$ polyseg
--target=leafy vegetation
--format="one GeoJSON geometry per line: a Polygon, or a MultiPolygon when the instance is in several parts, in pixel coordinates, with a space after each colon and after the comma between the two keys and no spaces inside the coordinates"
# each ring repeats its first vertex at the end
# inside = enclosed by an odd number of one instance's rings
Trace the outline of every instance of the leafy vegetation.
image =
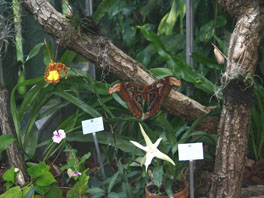
{"type": "MultiPolygon", "coordinates": [[[[72,157],[60,168],[64,170],[71,169],[82,173],[75,182],[73,186],[69,186],[68,197],[83,196],[92,193],[94,197],[143,197],[144,188],[149,179],[148,175],[140,166],[140,160],[143,156],[142,152],[129,143],[130,139],[144,144],[138,125],[140,121],[152,141],[162,137],[159,149],[170,156],[177,165],[174,167],[155,159],[150,167],[157,178],[154,182],[161,183],[162,177],[174,179],[185,174],[184,170],[186,164],[178,161],[178,144],[189,142],[202,142],[210,147],[210,152],[205,154],[206,160],[213,160],[216,142],[216,135],[210,135],[202,131],[195,131],[195,127],[202,120],[211,115],[218,115],[221,108],[222,99],[220,82],[222,73],[225,68],[217,63],[213,55],[212,42],[226,55],[227,49],[227,44],[233,25],[232,21],[217,5],[215,1],[208,2],[199,0],[194,2],[195,23],[194,32],[194,51],[192,55],[195,64],[193,68],[185,62],[185,22],[186,6],[184,0],[173,0],[169,1],[157,0],[132,1],[126,0],[105,0],[98,4],[94,17],[100,28],[100,34],[109,38],[119,47],[142,64],[158,78],[171,75],[181,79],[183,84],[179,91],[186,94],[187,87],[191,86],[193,91],[190,97],[205,105],[219,107],[207,115],[201,117],[191,124],[172,116],[161,110],[157,115],[144,122],[133,117],[125,103],[117,94],[109,95],[107,91],[116,78],[97,70],[97,80],[93,79],[87,72],[85,66],[80,69],[75,67],[76,64],[88,63],[74,52],[66,50],[60,56],[57,62],[62,62],[69,68],[68,79],[61,79],[59,83],[53,84],[45,82],[44,75],[38,78],[19,81],[11,93],[11,111],[16,131],[17,143],[28,161],[37,161],[37,163],[29,163],[28,173],[32,181],[26,187],[12,186],[16,184],[16,174],[13,167],[6,172],[4,178],[6,182],[7,191],[1,197],[31,197],[35,192],[40,195],[45,196],[49,193],[60,197],[62,192],[49,170],[49,166],[45,162],[55,158],[65,147],[72,157]],[[96,134],[100,146],[104,166],[109,168],[112,173],[104,181],[97,171],[90,173],[84,163],[89,158],[89,154],[79,158],[76,151],[69,146],[75,142],[93,142],[92,134],[83,135],[81,121],[100,116],[104,117],[105,131],[96,134]],[[52,132],[57,129],[64,129],[67,135],[66,141],[69,145],[63,143],[57,144],[51,140],[52,132]],[[42,129],[36,126],[36,121],[45,120],[46,126],[55,120],[55,125],[52,130],[42,129]],[[158,164],[166,169],[162,175],[157,174],[157,169],[152,169],[158,164]],[[20,102],[18,93],[21,87],[28,89],[20,102]],[[99,78],[106,75],[107,78],[99,78]]],[[[264,148],[263,125],[264,121],[263,106],[263,82],[258,82],[255,90],[256,100],[255,105],[252,109],[252,123],[250,131],[249,156],[259,160],[263,155],[264,148]]],[[[23,65],[35,57],[40,51],[44,44],[39,42],[26,57],[23,65]]],[[[0,146],[0,153],[15,140],[11,137],[1,135],[0,139],[6,143],[0,146]]],[[[48,65],[51,60],[47,49],[44,49],[43,64],[48,65]]],[[[263,78],[264,72],[263,57],[256,74],[263,78]]]]}

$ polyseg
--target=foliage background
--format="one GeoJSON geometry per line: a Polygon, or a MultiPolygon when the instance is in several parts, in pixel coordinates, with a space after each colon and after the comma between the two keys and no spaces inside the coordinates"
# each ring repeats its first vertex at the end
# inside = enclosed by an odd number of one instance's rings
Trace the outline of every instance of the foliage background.
{"type": "MultiPolygon", "coordinates": [[[[74,52],[59,47],[57,59],[73,69],[68,80],[62,80],[58,85],[46,84],[43,79],[45,68],[51,58],[43,46],[44,37],[51,43],[54,57],[56,50],[56,42],[42,31],[40,27],[24,9],[21,13],[22,20],[21,29],[23,51],[18,52],[17,65],[18,72],[11,72],[9,79],[14,79],[13,75],[19,74],[19,84],[15,86],[11,95],[11,102],[12,112],[19,144],[25,153],[28,159],[45,160],[52,156],[58,149],[49,139],[56,128],[63,128],[67,133],[67,141],[87,143],[93,141],[91,136],[83,136],[81,130],[81,121],[87,119],[103,115],[105,123],[105,131],[97,134],[103,154],[103,161],[107,164],[111,164],[113,159],[118,162],[119,171],[113,178],[117,179],[118,174],[123,175],[126,182],[125,173],[135,169],[123,164],[130,164],[142,153],[126,143],[131,139],[141,141],[141,136],[137,124],[138,120],[133,117],[122,100],[116,95],[108,96],[108,87],[118,80],[106,71],[96,70],[96,80],[92,79],[87,72],[87,61],[74,52]],[[41,129],[36,126],[35,122],[48,117],[41,129]],[[41,156],[35,154],[41,152],[41,156]]],[[[215,105],[221,108],[222,97],[221,76],[225,66],[217,64],[214,57],[212,43],[216,44],[223,53],[227,54],[228,41],[234,26],[234,20],[218,7],[216,1],[204,1],[198,0],[194,2],[194,46],[193,53],[194,65],[193,69],[185,63],[186,6],[184,0],[144,0],[140,1],[120,0],[94,1],[94,17],[98,24],[99,34],[112,40],[114,44],[141,63],[159,78],[169,75],[174,75],[182,80],[183,84],[179,91],[185,94],[188,86],[192,86],[192,93],[190,97],[207,106],[215,105]]],[[[212,150],[206,158],[213,159],[216,136],[207,136],[202,132],[192,131],[193,127],[189,124],[162,111],[158,115],[143,123],[144,127],[153,140],[161,136],[166,140],[159,147],[165,152],[175,154],[177,150],[177,144],[189,141],[202,141],[206,144],[210,145],[212,150]],[[191,139],[190,132],[203,135],[201,139],[191,139]]],[[[252,122],[249,145],[249,156],[257,160],[262,158],[264,145],[263,130],[263,80],[264,70],[263,51],[261,47],[259,64],[255,78],[256,98],[255,105],[252,109],[252,122]]],[[[79,17],[84,15],[83,0],[73,1],[68,0],[73,9],[73,27],[77,27],[81,25],[79,17]]],[[[65,13],[68,8],[67,1],[54,1],[53,3],[57,10],[65,13]]],[[[1,62],[3,71],[9,70],[10,56],[13,52],[7,51],[5,58],[1,62]]],[[[112,184],[110,180],[111,187],[118,183],[116,179],[112,184]]],[[[113,188],[107,188],[108,194],[113,188]]],[[[129,187],[123,187],[127,191],[129,187]]],[[[90,145],[89,150],[94,146],[90,145]]]]}

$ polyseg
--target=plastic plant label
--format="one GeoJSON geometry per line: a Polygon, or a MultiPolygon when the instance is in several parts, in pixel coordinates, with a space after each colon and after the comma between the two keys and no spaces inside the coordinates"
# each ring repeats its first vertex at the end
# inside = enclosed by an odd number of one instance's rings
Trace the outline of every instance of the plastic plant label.
{"type": "Polygon", "coordinates": [[[179,144],[178,147],[179,159],[180,161],[193,160],[199,160],[204,159],[203,144],[201,143],[189,143],[185,144],[179,144]]]}
{"type": "Polygon", "coordinates": [[[91,119],[82,121],[82,125],[83,135],[88,134],[96,132],[103,131],[104,129],[103,121],[102,117],[98,117],[98,118],[91,119]]]}

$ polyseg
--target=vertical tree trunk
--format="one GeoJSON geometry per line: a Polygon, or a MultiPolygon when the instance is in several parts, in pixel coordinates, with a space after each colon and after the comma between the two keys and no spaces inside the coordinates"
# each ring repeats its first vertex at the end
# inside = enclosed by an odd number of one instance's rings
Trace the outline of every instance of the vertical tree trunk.
{"type": "Polygon", "coordinates": [[[218,139],[214,175],[212,182],[210,193],[210,198],[241,198],[242,179],[247,148],[248,136],[251,118],[250,114],[253,91],[252,80],[258,57],[258,46],[262,36],[264,13],[263,3],[259,1],[229,0],[221,0],[220,3],[231,15],[238,18],[235,28],[230,39],[226,72],[223,75],[222,84],[224,88],[224,101],[218,131],[218,139]]]}
{"type": "MultiPolygon", "coordinates": [[[[0,128],[3,134],[10,134],[16,137],[14,125],[13,127],[13,121],[11,117],[10,110],[9,93],[7,90],[3,89],[1,90],[0,91],[0,128]]],[[[28,180],[28,176],[26,170],[25,161],[24,163],[23,155],[21,151],[18,147],[15,142],[14,143],[10,145],[6,151],[7,153],[8,158],[8,162],[10,166],[15,166],[13,167],[18,168],[21,170],[25,180],[27,181],[28,180]]]]}

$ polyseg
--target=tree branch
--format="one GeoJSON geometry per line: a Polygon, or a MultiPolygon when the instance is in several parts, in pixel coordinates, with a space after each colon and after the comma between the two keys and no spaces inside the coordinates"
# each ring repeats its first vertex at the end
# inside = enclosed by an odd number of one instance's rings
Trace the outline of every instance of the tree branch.
{"type": "Polygon", "coordinates": [[[217,133],[218,135],[214,172],[210,193],[210,198],[220,198],[224,197],[233,198],[241,198],[241,192],[243,172],[245,165],[246,153],[248,145],[248,140],[251,118],[251,107],[253,96],[253,79],[247,77],[253,77],[258,59],[258,50],[259,44],[263,36],[263,32],[264,26],[263,22],[264,18],[264,5],[262,0],[262,6],[260,1],[230,0],[231,1],[223,0],[220,2],[231,15],[236,15],[237,21],[229,42],[228,59],[226,70],[223,76],[224,98],[223,103],[223,107],[217,133]]]}
{"type": "MultiPolygon", "coordinates": [[[[156,81],[155,76],[148,71],[145,67],[126,54],[105,38],[99,36],[95,36],[88,33],[82,33],[80,37],[77,31],[70,25],[65,16],[55,10],[47,0],[24,0],[22,3],[33,15],[40,25],[43,27],[44,31],[59,39],[63,46],[80,54],[92,62],[99,68],[104,71],[109,71],[121,80],[126,81],[135,82],[140,85],[149,85],[156,81]]],[[[196,119],[203,115],[208,113],[213,107],[206,107],[178,92],[173,88],[168,97],[164,99],[162,106],[165,110],[178,117],[191,123],[196,119]]],[[[209,117],[200,123],[199,128],[205,131],[215,132],[218,121],[218,117],[209,117]]]]}

